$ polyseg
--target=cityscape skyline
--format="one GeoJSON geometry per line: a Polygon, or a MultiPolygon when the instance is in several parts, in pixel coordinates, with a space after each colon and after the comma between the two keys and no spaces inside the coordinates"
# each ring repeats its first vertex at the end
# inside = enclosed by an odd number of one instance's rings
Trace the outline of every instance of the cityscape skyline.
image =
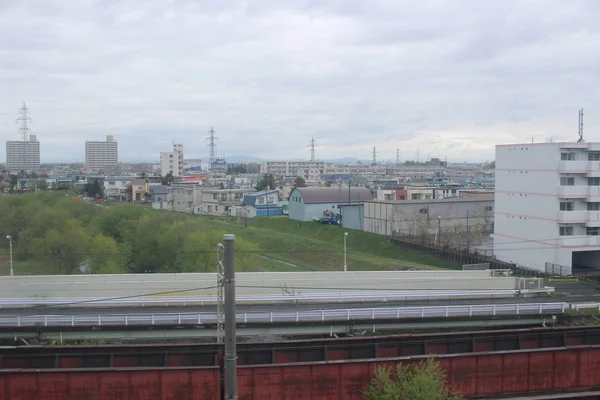
{"type": "MultiPolygon", "coordinates": [[[[317,159],[349,157],[368,160],[375,145],[380,160],[393,160],[398,147],[404,160],[436,154],[456,162],[493,160],[495,144],[577,140],[577,109],[585,109],[585,138],[589,141],[599,140],[600,96],[593,88],[599,84],[600,29],[595,20],[600,11],[600,3],[585,1],[488,1],[484,4],[470,1],[415,3],[378,1],[369,3],[261,2],[257,4],[141,1],[82,3],[54,0],[41,5],[22,2],[4,2],[0,8],[0,93],[0,141],[18,140],[18,106],[25,100],[31,112],[31,133],[40,137],[42,163],[81,161],[86,140],[97,140],[111,134],[119,138],[122,161],[153,161],[174,142],[185,144],[188,157],[208,159],[205,136],[212,125],[220,139],[217,151],[222,156],[246,154],[263,159],[310,159],[309,140],[317,138],[317,159]]],[[[0,146],[0,159],[5,159],[4,146],[0,146]]]]}

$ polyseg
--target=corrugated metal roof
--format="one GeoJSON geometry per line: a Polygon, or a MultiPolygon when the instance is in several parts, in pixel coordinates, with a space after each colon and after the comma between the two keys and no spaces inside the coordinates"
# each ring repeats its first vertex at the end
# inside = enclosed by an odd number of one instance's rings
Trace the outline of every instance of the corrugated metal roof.
{"type": "Polygon", "coordinates": [[[298,191],[301,195],[305,204],[324,203],[346,203],[355,202],[372,201],[373,197],[369,189],[362,187],[342,187],[340,190],[340,187],[308,187],[304,188],[296,188],[295,191],[298,191]]]}

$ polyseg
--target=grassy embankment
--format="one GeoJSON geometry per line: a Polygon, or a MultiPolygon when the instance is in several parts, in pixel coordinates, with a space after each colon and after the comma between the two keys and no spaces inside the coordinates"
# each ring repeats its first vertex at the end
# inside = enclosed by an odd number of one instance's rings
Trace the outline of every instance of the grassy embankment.
{"type": "MultiPolygon", "coordinates": [[[[430,255],[405,249],[387,241],[385,236],[371,233],[342,229],[336,226],[324,225],[313,222],[302,222],[290,220],[286,217],[261,217],[250,220],[248,226],[244,226],[241,222],[223,218],[213,219],[213,223],[221,230],[233,233],[246,240],[257,244],[261,250],[260,254],[291,263],[312,270],[341,270],[343,266],[343,233],[347,231],[347,264],[349,270],[403,270],[411,268],[418,269],[460,268],[458,263],[430,255]]],[[[264,270],[296,271],[299,269],[276,261],[262,259],[264,270]]]]}

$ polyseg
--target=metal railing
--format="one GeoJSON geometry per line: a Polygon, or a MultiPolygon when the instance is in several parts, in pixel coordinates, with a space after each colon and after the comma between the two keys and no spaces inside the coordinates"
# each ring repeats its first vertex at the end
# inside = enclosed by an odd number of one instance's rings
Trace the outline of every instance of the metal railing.
{"type": "Polygon", "coordinates": [[[576,311],[579,311],[583,309],[597,309],[599,313],[600,311],[600,303],[596,302],[597,303],[578,303],[570,304],[570,308],[576,311]]]}
{"type": "MultiPolygon", "coordinates": [[[[381,308],[343,309],[317,310],[292,312],[250,312],[236,314],[237,323],[255,323],[260,324],[322,322],[340,323],[345,321],[444,318],[483,316],[536,314],[553,313],[564,313],[569,307],[568,303],[561,302],[547,303],[496,304],[470,305],[381,308]]],[[[20,316],[0,316],[0,327],[91,327],[112,326],[125,327],[130,326],[185,325],[196,325],[213,324],[217,323],[217,315],[213,313],[165,313],[161,314],[87,315],[42,315],[20,316]]]]}

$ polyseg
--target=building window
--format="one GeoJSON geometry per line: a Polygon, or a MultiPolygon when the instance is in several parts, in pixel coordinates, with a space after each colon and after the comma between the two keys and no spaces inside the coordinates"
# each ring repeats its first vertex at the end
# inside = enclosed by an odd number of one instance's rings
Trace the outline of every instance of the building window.
{"type": "Polygon", "coordinates": [[[576,154],[572,152],[562,152],[561,155],[561,160],[564,161],[571,161],[576,159],[576,154]]]}
{"type": "Polygon", "coordinates": [[[588,179],[588,186],[600,186],[600,177],[591,177],[589,178],[588,179]]]}
{"type": "Polygon", "coordinates": [[[560,185],[563,186],[574,186],[574,177],[561,177],[560,180],[560,185]]]}
{"type": "Polygon", "coordinates": [[[428,214],[428,208],[422,208],[418,211],[422,214],[428,214]]]}
{"type": "Polygon", "coordinates": [[[492,211],[492,206],[485,206],[484,211],[492,211]]]}
{"type": "Polygon", "coordinates": [[[600,161],[600,152],[596,151],[592,152],[589,152],[588,155],[588,160],[593,161],[600,161]]]}
{"type": "Polygon", "coordinates": [[[573,227],[571,226],[563,226],[559,227],[559,235],[562,236],[572,236],[573,234],[573,227]]]}
{"type": "Polygon", "coordinates": [[[218,194],[213,194],[213,200],[218,200],[218,194]]]}
{"type": "Polygon", "coordinates": [[[586,230],[586,234],[589,235],[596,236],[600,235],[600,228],[598,227],[588,227],[586,230]]]}
{"type": "Polygon", "coordinates": [[[574,207],[574,203],[572,202],[560,202],[560,211],[573,211],[574,207]]]}
{"type": "Polygon", "coordinates": [[[590,211],[599,211],[600,209],[600,202],[588,202],[587,205],[587,210],[590,211]]]}

